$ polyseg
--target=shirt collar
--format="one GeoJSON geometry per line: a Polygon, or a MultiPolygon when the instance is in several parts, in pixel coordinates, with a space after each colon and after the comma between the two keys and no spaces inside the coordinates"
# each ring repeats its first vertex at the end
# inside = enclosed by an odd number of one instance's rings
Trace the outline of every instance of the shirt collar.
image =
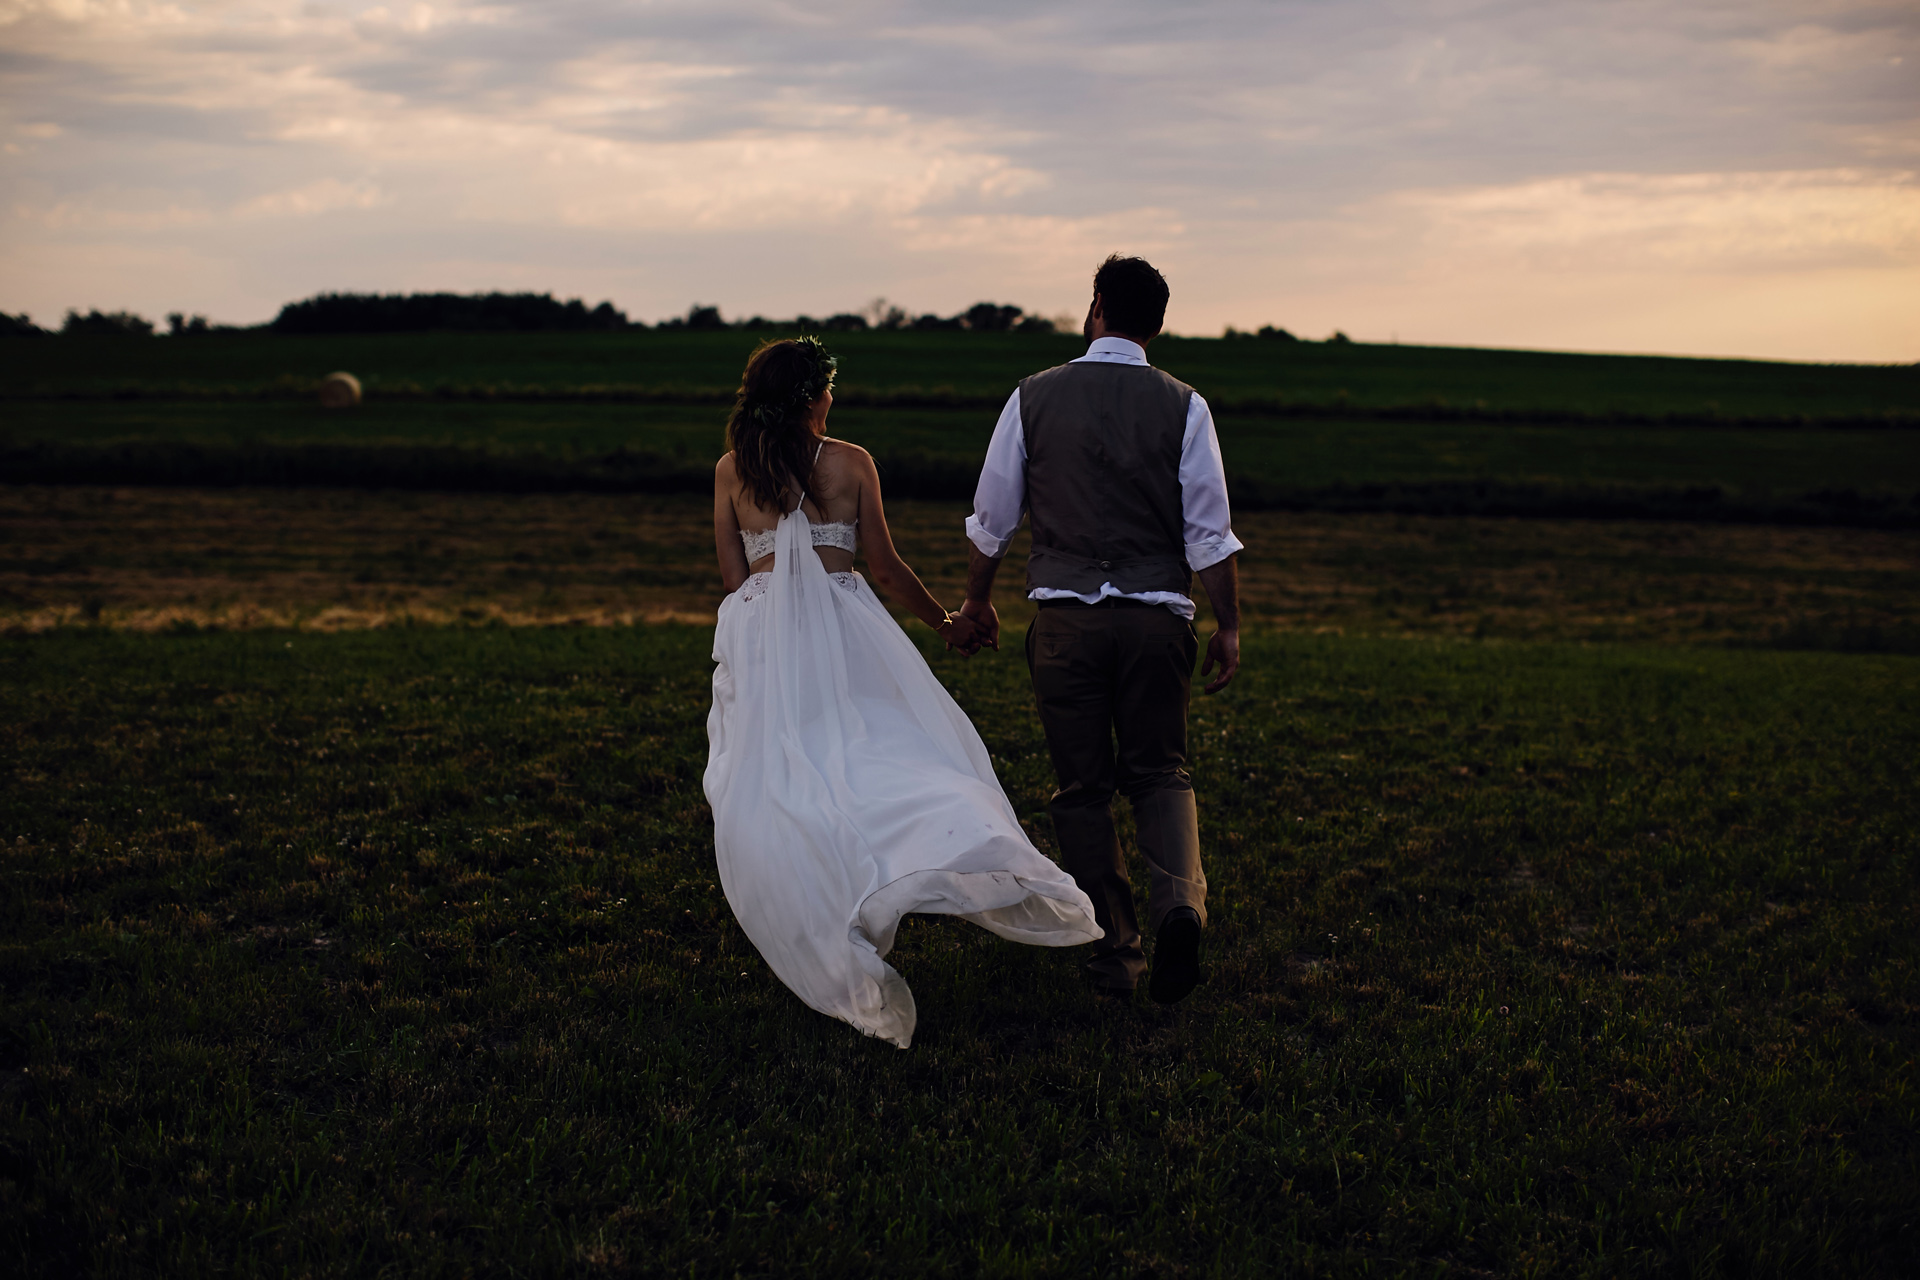
{"type": "Polygon", "coordinates": [[[1083,359],[1101,359],[1111,362],[1119,362],[1142,365],[1148,365],[1144,346],[1127,339],[1113,336],[1107,336],[1092,341],[1083,359]]]}

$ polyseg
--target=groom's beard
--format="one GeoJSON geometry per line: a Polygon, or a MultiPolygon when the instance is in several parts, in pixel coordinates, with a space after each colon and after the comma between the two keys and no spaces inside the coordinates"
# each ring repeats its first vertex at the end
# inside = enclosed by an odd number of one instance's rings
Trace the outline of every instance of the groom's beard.
{"type": "Polygon", "coordinates": [[[1094,327],[1093,317],[1090,311],[1083,322],[1083,338],[1090,343],[1094,337],[1093,331],[1094,327]]]}

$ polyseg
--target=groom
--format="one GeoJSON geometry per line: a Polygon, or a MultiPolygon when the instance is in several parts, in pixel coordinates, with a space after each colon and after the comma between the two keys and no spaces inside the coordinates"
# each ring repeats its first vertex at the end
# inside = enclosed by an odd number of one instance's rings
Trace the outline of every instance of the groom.
{"type": "Polygon", "coordinates": [[[1239,666],[1237,578],[1223,465],[1209,408],[1193,389],[1148,365],[1144,348],[1161,331],[1169,292],[1165,279],[1144,259],[1115,256],[1099,266],[1084,331],[1091,344],[1082,358],[1024,379],[1009,398],[994,432],[966,527],[971,546],[967,598],[961,611],[983,628],[983,643],[998,645],[998,619],[990,600],[996,573],[1024,514],[1032,516],[1027,595],[1039,605],[1026,639],[1026,656],[1059,787],[1049,805],[1065,868],[1091,899],[1104,935],[1085,968],[1098,991],[1130,996],[1148,970],[1132,893],[1110,806],[1116,790],[1132,803],[1141,853],[1150,870],[1148,925],[1156,937],[1149,993],[1163,1004],[1183,999],[1201,979],[1199,953],[1206,914],[1194,795],[1185,766],[1187,705],[1197,646],[1190,578],[1196,573],[1212,604],[1217,629],[1208,643],[1201,677],[1218,670],[1205,692],[1223,689],[1239,666]]]}

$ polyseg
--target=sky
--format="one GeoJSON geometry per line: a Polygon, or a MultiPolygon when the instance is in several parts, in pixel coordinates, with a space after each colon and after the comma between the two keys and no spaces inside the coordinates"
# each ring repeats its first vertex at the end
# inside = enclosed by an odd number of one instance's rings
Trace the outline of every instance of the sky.
{"type": "Polygon", "coordinates": [[[1530,0],[1305,0],[893,3],[882,0],[390,4],[232,0],[0,0],[0,308],[52,326],[68,308],[192,313],[249,324],[318,291],[528,290],[606,300],[649,322],[710,302],[730,317],[858,310],[882,295],[918,315],[999,301],[1079,320],[1097,261],[1112,251],[1147,255],[1170,279],[1169,331],[1197,335],[1275,323],[1303,336],[1420,343],[1880,362],[1920,361],[1920,5],[1910,0],[1530,0]]]}

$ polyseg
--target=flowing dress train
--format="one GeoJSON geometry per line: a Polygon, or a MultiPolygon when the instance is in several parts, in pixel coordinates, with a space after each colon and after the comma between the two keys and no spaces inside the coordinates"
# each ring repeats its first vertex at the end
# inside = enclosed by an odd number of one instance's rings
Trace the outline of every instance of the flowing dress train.
{"type": "Polygon", "coordinates": [[[861,576],[827,573],[816,552],[809,518],[798,507],[778,523],[774,567],[722,601],[716,625],[709,761],[703,784],[714,814],[717,861],[722,888],[745,932],[778,977],[807,1005],[905,1049],[917,1022],[913,997],[900,974],[885,962],[901,918],[912,912],[955,914],[1012,941],[1049,946],[1076,945],[1102,937],[1087,896],[1028,840],[1001,788],[979,735],[861,576]]]}

